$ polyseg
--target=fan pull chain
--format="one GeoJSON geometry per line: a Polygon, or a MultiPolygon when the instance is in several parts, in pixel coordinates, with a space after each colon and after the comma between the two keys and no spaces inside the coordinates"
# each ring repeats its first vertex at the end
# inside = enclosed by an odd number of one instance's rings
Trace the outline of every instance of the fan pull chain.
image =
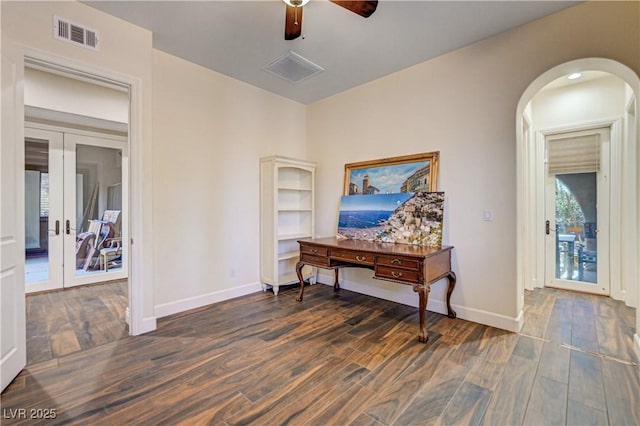
{"type": "Polygon", "coordinates": [[[294,25],[296,26],[300,25],[299,24],[297,17],[297,13],[298,7],[295,7],[294,10],[294,25]]]}

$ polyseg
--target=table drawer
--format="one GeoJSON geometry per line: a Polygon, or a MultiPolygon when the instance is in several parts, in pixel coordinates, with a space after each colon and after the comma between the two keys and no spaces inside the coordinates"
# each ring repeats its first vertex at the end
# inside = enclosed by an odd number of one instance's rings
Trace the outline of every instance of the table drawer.
{"type": "Polygon", "coordinates": [[[399,268],[415,270],[419,270],[422,266],[420,261],[413,258],[398,256],[393,256],[381,255],[377,256],[376,265],[387,266],[395,268],[399,268]]]}
{"type": "Polygon", "coordinates": [[[332,259],[340,260],[356,264],[369,265],[373,265],[375,256],[370,253],[356,252],[341,250],[335,250],[331,249],[330,255],[332,259]]]}
{"type": "Polygon", "coordinates": [[[328,256],[328,249],[323,247],[319,247],[310,245],[306,245],[302,244],[301,247],[301,252],[304,253],[316,256],[324,256],[324,257],[328,256]]]}
{"type": "Polygon", "coordinates": [[[329,266],[329,258],[324,256],[316,256],[309,254],[305,253],[301,253],[301,261],[305,263],[317,266],[329,266]]]}
{"type": "Polygon", "coordinates": [[[413,283],[422,283],[420,271],[402,269],[377,265],[375,268],[375,277],[385,279],[408,282],[413,283]]]}

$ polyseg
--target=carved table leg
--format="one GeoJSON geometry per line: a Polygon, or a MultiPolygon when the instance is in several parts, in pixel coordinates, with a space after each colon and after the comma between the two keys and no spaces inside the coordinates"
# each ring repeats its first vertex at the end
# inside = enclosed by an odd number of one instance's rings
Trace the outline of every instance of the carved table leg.
{"type": "Polygon", "coordinates": [[[456,284],[456,276],[454,272],[452,271],[451,270],[447,276],[449,283],[447,291],[447,297],[446,299],[448,314],[447,314],[449,318],[456,318],[457,316],[456,312],[451,308],[450,300],[451,296],[451,295],[456,284]]]}
{"type": "Polygon", "coordinates": [[[419,297],[419,334],[418,338],[419,342],[424,343],[428,342],[428,335],[425,323],[426,312],[426,308],[428,300],[428,295],[430,291],[430,285],[413,285],[413,291],[418,293],[419,297]]]}
{"type": "Polygon", "coordinates": [[[299,261],[296,265],[296,271],[300,284],[300,290],[299,294],[296,298],[295,300],[299,302],[303,301],[304,285],[304,280],[302,274],[302,269],[305,264],[303,262],[299,261]]]}
{"type": "Polygon", "coordinates": [[[335,268],[337,269],[334,269],[335,278],[334,283],[334,292],[336,292],[340,290],[339,279],[338,281],[339,272],[339,268],[335,268]]]}

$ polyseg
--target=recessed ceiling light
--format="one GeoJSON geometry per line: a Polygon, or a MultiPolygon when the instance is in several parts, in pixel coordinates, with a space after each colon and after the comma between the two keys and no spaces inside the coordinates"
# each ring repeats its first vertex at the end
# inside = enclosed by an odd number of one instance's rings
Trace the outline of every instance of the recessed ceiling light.
{"type": "Polygon", "coordinates": [[[573,80],[580,78],[583,75],[580,73],[576,73],[578,72],[570,74],[567,78],[573,80]]]}

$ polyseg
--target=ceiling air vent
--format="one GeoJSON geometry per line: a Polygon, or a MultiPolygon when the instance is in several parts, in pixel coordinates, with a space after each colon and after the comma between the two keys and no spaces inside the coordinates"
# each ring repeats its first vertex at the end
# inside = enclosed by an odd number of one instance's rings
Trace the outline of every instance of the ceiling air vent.
{"type": "Polygon", "coordinates": [[[54,39],[62,40],[89,48],[95,50],[99,50],[99,39],[97,31],[75,23],[63,18],[54,15],[53,30],[54,39]]]}
{"type": "Polygon", "coordinates": [[[264,70],[293,84],[297,83],[313,76],[325,70],[324,69],[296,53],[291,51],[290,51],[285,55],[280,57],[263,67],[264,70]]]}

